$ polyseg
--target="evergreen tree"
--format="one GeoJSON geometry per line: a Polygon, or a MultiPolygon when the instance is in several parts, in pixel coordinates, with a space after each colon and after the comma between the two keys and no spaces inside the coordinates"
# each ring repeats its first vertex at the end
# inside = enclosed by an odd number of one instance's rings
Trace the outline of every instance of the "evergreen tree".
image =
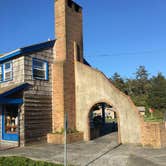
{"type": "Polygon", "coordinates": [[[137,90],[136,93],[136,95],[143,95],[143,94],[147,95],[148,93],[149,88],[150,86],[148,78],[149,75],[147,71],[144,66],[139,66],[139,67],[136,72],[135,74],[136,76],[136,82],[135,86],[137,90]]]}
{"type": "Polygon", "coordinates": [[[127,91],[126,90],[125,83],[122,77],[116,72],[115,72],[112,77],[111,80],[112,82],[117,88],[123,92],[127,91]]]}
{"type": "Polygon", "coordinates": [[[148,102],[149,106],[150,106],[161,111],[162,111],[166,110],[166,80],[164,76],[163,77],[162,73],[158,73],[158,75],[157,76],[152,78],[151,81],[151,86],[152,84],[151,90],[149,94],[148,102]]]}

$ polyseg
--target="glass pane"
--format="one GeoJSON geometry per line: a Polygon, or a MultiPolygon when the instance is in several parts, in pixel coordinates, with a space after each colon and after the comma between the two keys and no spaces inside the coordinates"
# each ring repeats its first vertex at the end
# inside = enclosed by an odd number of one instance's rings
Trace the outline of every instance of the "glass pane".
{"type": "Polygon", "coordinates": [[[2,72],[2,65],[0,65],[0,75],[2,72]]]}
{"type": "Polygon", "coordinates": [[[5,70],[7,70],[11,68],[11,62],[7,62],[9,63],[5,63],[5,70]]]}
{"type": "Polygon", "coordinates": [[[18,108],[15,106],[6,106],[5,117],[5,132],[9,134],[16,134],[18,131],[18,108]]]}
{"type": "Polygon", "coordinates": [[[8,72],[6,72],[5,75],[5,81],[12,79],[12,72],[10,71],[8,72]]]}
{"type": "Polygon", "coordinates": [[[41,61],[37,60],[34,60],[34,68],[45,69],[45,63],[41,61]]]}
{"type": "Polygon", "coordinates": [[[2,74],[0,74],[0,83],[2,80],[2,74]]]}
{"type": "Polygon", "coordinates": [[[38,78],[45,79],[45,71],[43,70],[34,69],[34,78],[38,78]]]}

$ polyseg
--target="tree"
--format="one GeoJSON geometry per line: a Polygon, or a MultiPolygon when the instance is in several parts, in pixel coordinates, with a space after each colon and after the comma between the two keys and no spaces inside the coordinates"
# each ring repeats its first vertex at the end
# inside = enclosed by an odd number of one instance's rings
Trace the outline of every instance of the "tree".
{"type": "Polygon", "coordinates": [[[120,90],[124,92],[126,91],[125,83],[122,77],[116,72],[115,72],[112,77],[111,80],[114,85],[120,90]]]}
{"type": "Polygon", "coordinates": [[[158,73],[158,75],[157,76],[152,78],[151,81],[151,86],[152,84],[151,90],[149,94],[148,101],[149,106],[150,106],[161,111],[162,111],[166,110],[166,80],[164,76],[163,77],[162,73],[158,73]]]}
{"type": "Polygon", "coordinates": [[[146,69],[145,70],[145,66],[139,66],[137,69],[136,74],[135,72],[136,76],[136,79],[142,81],[147,81],[148,79],[149,74],[148,73],[146,69]]]}
{"type": "Polygon", "coordinates": [[[147,95],[148,93],[148,91],[150,87],[149,81],[148,79],[149,75],[147,71],[144,66],[139,66],[139,68],[137,70],[135,74],[136,76],[136,83],[135,87],[137,88],[137,95],[141,95],[143,94],[147,95]]]}

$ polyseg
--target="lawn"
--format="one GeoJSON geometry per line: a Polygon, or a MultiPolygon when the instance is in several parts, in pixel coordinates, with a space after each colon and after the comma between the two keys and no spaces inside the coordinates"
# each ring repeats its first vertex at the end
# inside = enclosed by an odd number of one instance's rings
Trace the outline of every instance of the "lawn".
{"type": "Polygon", "coordinates": [[[144,121],[147,122],[163,122],[163,118],[161,117],[144,117],[144,121]]]}
{"type": "Polygon", "coordinates": [[[163,122],[164,120],[164,116],[163,112],[156,110],[153,114],[149,114],[144,116],[144,121],[149,122],[163,122]]]}
{"type": "Polygon", "coordinates": [[[55,164],[42,161],[36,161],[23,157],[19,157],[13,156],[11,157],[0,157],[0,166],[64,166],[60,164],[55,164]]]}

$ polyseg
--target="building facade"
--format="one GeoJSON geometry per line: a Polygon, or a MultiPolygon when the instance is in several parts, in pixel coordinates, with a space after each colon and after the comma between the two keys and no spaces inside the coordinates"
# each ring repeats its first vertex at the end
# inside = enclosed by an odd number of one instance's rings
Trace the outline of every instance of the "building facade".
{"type": "Polygon", "coordinates": [[[86,62],[83,58],[82,26],[82,10],[79,5],[70,0],[60,0],[55,2],[55,8],[56,12],[55,17],[55,28],[57,40],[49,41],[26,47],[17,49],[6,54],[1,55],[0,60],[0,128],[1,134],[0,138],[2,142],[8,141],[17,143],[24,146],[26,144],[34,141],[45,140],[49,132],[62,130],[64,121],[63,112],[58,110],[70,109],[69,116],[69,126],[72,128],[76,128],[75,121],[75,97],[74,92],[75,88],[74,77],[75,76],[74,61],[79,61],[82,63],[86,62]]]}
{"type": "Polygon", "coordinates": [[[0,123],[1,129],[1,141],[14,141],[18,143],[23,145],[29,142],[39,140],[46,136],[46,134],[52,130],[52,74],[53,52],[53,48],[55,41],[51,41],[19,49],[4,55],[0,57],[0,69],[1,73],[0,88],[0,99],[1,119],[0,123]]]}
{"type": "Polygon", "coordinates": [[[74,131],[79,131],[85,134],[83,140],[89,140],[89,123],[90,125],[89,113],[92,107],[97,103],[105,102],[113,107],[118,117],[119,139],[119,143],[141,143],[141,120],[137,109],[129,97],[124,94],[114,87],[110,81],[105,77],[103,73],[91,67],[86,61],[83,56],[83,44],[82,21],[82,8],[77,4],[71,0],[55,0],[55,25],[56,41],[54,40],[41,43],[18,49],[0,56],[0,139],[2,143],[9,142],[23,146],[31,142],[46,140],[48,133],[54,133],[63,131],[64,127],[64,115],[66,111],[68,115],[68,128],[74,131]]]}

